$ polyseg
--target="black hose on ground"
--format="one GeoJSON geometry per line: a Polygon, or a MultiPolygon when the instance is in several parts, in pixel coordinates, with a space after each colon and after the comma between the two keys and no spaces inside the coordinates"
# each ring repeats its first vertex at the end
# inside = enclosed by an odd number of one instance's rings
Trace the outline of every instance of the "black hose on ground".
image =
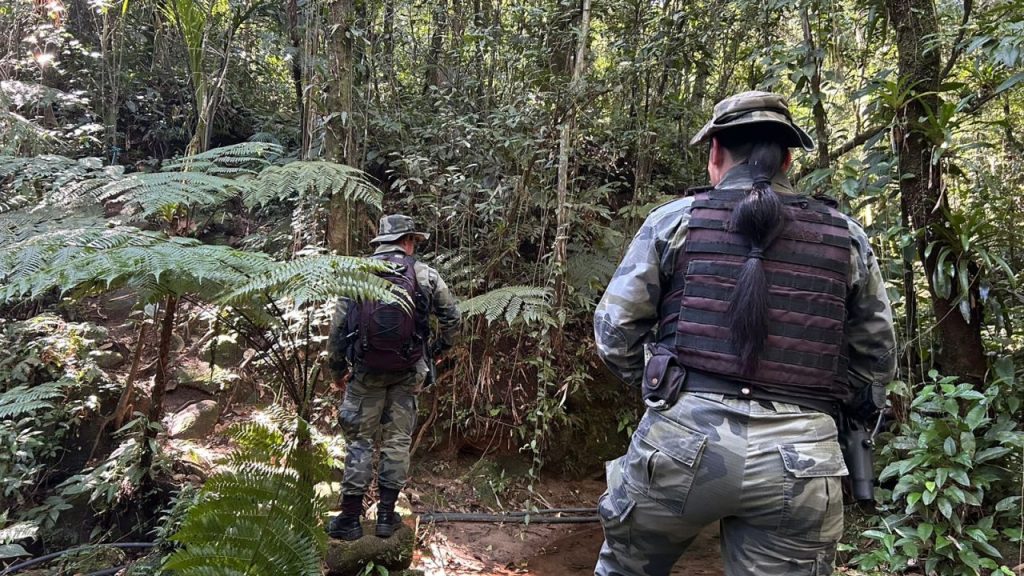
{"type": "Polygon", "coordinates": [[[123,543],[115,543],[96,545],[85,545],[49,554],[21,562],[10,566],[0,572],[0,576],[6,576],[60,557],[67,554],[101,546],[106,546],[124,549],[143,548],[152,548],[158,545],[156,543],[148,542],[127,542],[123,543]]]}

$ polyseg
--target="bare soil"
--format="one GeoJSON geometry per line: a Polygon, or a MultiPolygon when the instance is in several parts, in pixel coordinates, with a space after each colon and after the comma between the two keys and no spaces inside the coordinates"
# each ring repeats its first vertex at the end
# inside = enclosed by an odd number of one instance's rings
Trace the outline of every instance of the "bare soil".
{"type": "MultiPolygon", "coordinates": [[[[414,566],[433,576],[491,575],[579,576],[592,574],[603,539],[600,523],[589,524],[513,524],[443,523],[420,526],[420,546],[414,566]]],[[[474,469],[469,462],[431,463],[429,454],[413,469],[416,476],[409,485],[416,511],[442,510],[428,503],[449,504],[443,511],[482,511],[470,480],[474,469]],[[437,472],[423,473],[432,466],[437,472]]],[[[573,508],[594,507],[605,488],[603,480],[546,477],[539,481],[534,493],[539,506],[553,508],[573,508]]],[[[673,571],[672,576],[707,576],[723,574],[719,554],[718,526],[712,526],[699,536],[673,571]]]]}

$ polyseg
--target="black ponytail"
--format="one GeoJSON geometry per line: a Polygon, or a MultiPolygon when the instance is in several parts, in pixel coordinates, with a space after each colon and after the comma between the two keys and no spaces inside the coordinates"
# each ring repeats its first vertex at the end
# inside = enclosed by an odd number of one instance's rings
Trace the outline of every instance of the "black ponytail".
{"type": "MultiPolygon", "coordinates": [[[[780,171],[787,149],[775,140],[753,142],[747,162],[754,183],[749,194],[735,206],[728,229],[745,237],[750,244],[747,260],[742,269],[733,292],[727,314],[733,345],[740,357],[742,373],[751,374],[756,367],[759,354],[764,349],[768,329],[769,289],[762,261],[764,254],[785,227],[787,217],[781,200],[771,186],[771,178],[780,171]]],[[[728,150],[732,147],[722,143],[728,150]]]]}

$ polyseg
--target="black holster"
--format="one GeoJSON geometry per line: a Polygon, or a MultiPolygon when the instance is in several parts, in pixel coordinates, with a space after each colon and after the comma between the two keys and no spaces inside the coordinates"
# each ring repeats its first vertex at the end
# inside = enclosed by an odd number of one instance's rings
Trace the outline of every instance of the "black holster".
{"type": "Polygon", "coordinates": [[[875,479],[873,465],[873,450],[874,446],[872,430],[868,429],[865,423],[844,413],[840,413],[837,419],[838,438],[849,473],[847,488],[855,501],[863,506],[870,506],[874,504],[874,485],[875,479]]]}
{"type": "Polygon", "coordinates": [[[647,407],[656,410],[664,410],[672,406],[675,402],[682,390],[686,379],[686,369],[679,364],[674,351],[660,346],[654,346],[652,356],[646,365],[642,385],[642,396],[647,407]]]}

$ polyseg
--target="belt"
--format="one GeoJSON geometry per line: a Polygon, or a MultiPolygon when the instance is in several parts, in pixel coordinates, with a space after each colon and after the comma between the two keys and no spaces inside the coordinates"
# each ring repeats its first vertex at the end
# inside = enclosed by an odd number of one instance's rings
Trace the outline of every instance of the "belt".
{"type": "Polygon", "coordinates": [[[766,391],[759,389],[756,385],[698,371],[687,368],[682,391],[687,392],[722,394],[727,397],[742,399],[782,402],[792,404],[831,415],[838,414],[838,402],[790,396],[766,391]]]}

